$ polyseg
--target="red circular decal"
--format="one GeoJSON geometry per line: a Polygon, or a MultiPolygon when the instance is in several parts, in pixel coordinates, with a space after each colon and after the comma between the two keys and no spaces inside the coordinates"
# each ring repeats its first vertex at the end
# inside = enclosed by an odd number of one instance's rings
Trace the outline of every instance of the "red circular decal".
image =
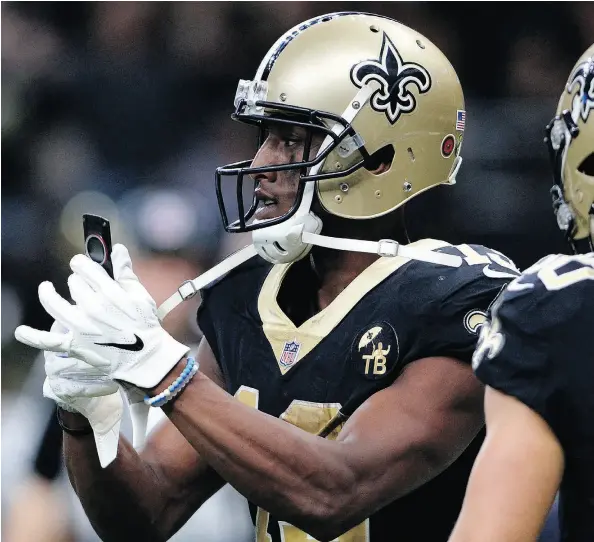
{"type": "Polygon", "coordinates": [[[443,157],[448,158],[452,154],[455,148],[455,139],[453,135],[447,135],[443,140],[441,146],[441,152],[443,157]]]}

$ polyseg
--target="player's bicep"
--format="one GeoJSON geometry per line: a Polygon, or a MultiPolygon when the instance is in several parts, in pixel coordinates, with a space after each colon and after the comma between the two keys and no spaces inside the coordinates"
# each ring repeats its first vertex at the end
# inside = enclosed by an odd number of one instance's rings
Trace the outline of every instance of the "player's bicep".
{"type": "MultiPolygon", "coordinates": [[[[168,516],[161,519],[173,525],[173,532],[180,528],[204,502],[224,485],[224,480],[207,464],[168,418],[164,418],[162,422],[152,431],[140,456],[153,471],[160,482],[162,491],[166,496],[163,513],[168,516]]],[[[200,370],[221,387],[224,387],[222,375],[213,353],[205,339],[202,340],[196,356],[200,366],[200,370]]]]}
{"type": "Polygon", "coordinates": [[[510,540],[520,542],[535,541],[542,528],[559,486],[563,474],[564,464],[563,451],[557,439],[548,425],[539,415],[519,400],[488,387],[485,396],[485,409],[487,425],[487,436],[475,463],[467,489],[462,512],[451,538],[452,542],[471,542],[510,540]]]}

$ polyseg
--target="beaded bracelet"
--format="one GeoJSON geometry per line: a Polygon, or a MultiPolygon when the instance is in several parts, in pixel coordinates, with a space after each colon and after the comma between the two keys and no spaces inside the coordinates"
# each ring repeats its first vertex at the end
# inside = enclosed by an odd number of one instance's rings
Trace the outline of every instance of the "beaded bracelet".
{"type": "Polygon", "coordinates": [[[192,379],[198,371],[199,367],[199,363],[192,357],[188,357],[186,366],[180,376],[166,389],[162,392],[152,397],[148,396],[148,395],[144,397],[144,403],[153,407],[160,407],[170,401],[182,391],[192,379]]]}

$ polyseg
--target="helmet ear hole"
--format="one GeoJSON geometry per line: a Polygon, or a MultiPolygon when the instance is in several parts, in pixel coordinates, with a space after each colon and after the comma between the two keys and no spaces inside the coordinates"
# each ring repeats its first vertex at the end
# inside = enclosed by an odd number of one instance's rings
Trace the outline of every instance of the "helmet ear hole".
{"type": "Polygon", "coordinates": [[[591,153],[584,159],[578,167],[578,171],[586,175],[594,177],[594,153],[591,153]]]}
{"type": "Polygon", "coordinates": [[[392,144],[388,144],[375,152],[368,157],[363,164],[364,168],[372,173],[377,174],[383,173],[390,169],[395,153],[394,148],[392,144]]]}

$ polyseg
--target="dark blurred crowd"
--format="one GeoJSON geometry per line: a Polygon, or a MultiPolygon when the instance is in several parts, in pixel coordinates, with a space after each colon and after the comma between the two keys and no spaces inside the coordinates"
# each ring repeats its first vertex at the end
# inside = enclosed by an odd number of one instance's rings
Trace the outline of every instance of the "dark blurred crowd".
{"type": "Polygon", "coordinates": [[[179,257],[198,270],[220,258],[222,234],[213,188],[213,173],[216,165],[249,157],[255,151],[252,131],[229,120],[238,78],[251,78],[266,49],[289,27],[312,16],[336,10],[360,10],[388,15],[424,33],[446,53],[460,76],[467,100],[468,126],[462,154],[465,160],[456,189],[441,188],[410,206],[412,236],[449,234],[450,240],[483,241],[505,251],[523,267],[547,251],[546,241],[556,236],[544,185],[550,182],[541,133],[551,114],[568,69],[594,36],[594,10],[591,3],[510,4],[506,3],[252,2],[2,2],[2,294],[11,311],[3,318],[2,345],[10,341],[10,330],[21,321],[37,326],[50,324],[36,300],[36,286],[42,279],[60,279],[66,274],[68,257],[81,249],[80,215],[85,211],[104,213],[114,222],[114,237],[149,255],[162,254],[179,257]],[[542,235],[526,232],[536,219],[542,223],[542,235]]]}
{"type": "MultiPolygon", "coordinates": [[[[218,165],[251,157],[255,150],[255,133],[229,120],[238,79],[251,79],[261,58],[276,39],[290,27],[312,16],[335,11],[364,11],[390,16],[421,32],[441,48],[457,70],[466,96],[467,126],[462,153],[464,160],[456,188],[441,187],[413,200],[407,210],[411,238],[438,237],[453,242],[477,242],[505,252],[522,269],[550,251],[568,251],[554,221],[547,192],[552,178],[542,138],[569,69],[594,37],[594,4],[585,2],[520,3],[280,2],[2,2],[2,283],[2,389],[18,389],[29,368],[32,354],[12,341],[12,332],[19,323],[48,328],[51,322],[37,301],[37,285],[43,280],[53,280],[59,289],[68,273],[68,259],[82,248],[81,213],[94,212],[112,220],[112,237],[130,247],[138,274],[159,303],[171,294],[181,281],[195,276],[248,239],[227,236],[222,230],[214,189],[214,170],[218,165]]],[[[197,342],[200,333],[195,324],[195,305],[189,304],[169,324],[173,333],[189,342],[197,342]]]]}

